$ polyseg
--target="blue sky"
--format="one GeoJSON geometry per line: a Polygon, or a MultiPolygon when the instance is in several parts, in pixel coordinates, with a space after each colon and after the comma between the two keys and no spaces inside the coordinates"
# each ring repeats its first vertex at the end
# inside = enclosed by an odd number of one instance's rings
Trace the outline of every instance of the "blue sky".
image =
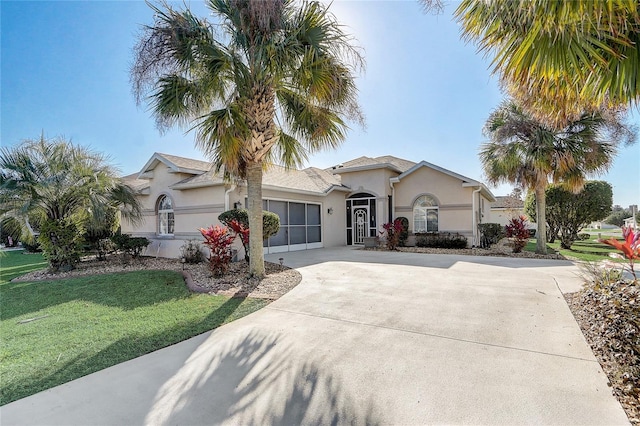
{"type": "MultiPolygon", "coordinates": [[[[179,128],[161,135],[145,105],[137,107],[131,91],[128,72],[132,59],[132,50],[141,24],[152,23],[152,10],[142,1],[54,1],[36,2],[3,0],[0,4],[1,24],[1,119],[0,140],[3,146],[11,146],[44,133],[46,137],[65,136],[74,142],[108,154],[124,175],[138,171],[155,151],[195,158],[205,158],[194,148],[193,135],[179,128]]],[[[367,119],[366,130],[354,127],[339,150],[314,154],[308,165],[327,167],[361,156],[393,155],[415,161],[425,160],[475,179],[484,181],[477,153],[483,138],[481,131],[487,116],[504,98],[488,68],[489,61],[476,53],[475,47],[460,41],[458,26],[451,17],[455,2],[440,16],[423,14],[417,1],[335,1],[331,9],[363,48],[367,64],[366,72],[358,79],[360,101],[367,119]]],[[[600,177],[614,185],[614,204],[640,204],[640,143],[632,147],[622,148],[609,173],[600,177]]],[[[209,13],[202,2],[187,2],[201,17],[209,13]]],[[[511,185],[492,187],[495,195],[508,194],[511,185]]],[[[640,124],[640,114],[636,109],[630,119],[640,124]]]]}

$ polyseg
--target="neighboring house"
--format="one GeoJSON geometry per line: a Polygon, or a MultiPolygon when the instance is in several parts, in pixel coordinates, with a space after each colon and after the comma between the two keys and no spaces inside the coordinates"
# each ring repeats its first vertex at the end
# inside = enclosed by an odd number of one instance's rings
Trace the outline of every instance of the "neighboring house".
{"type": "Polygon", "coordinates": [[[620,229],[617,225],[608,224],[603,221],[594,221],[596,222],[591,222],[587,227],[587,228],[598,229],[620,229]]]}
{"type": "Polygon", "coordinates": [[[631,216],[631,217],[624,219],[624,226],[627,227],[636,228],[636,222],[634,216],[631,216]]]}
{"type": "MultiPolygon", "coordinates": [[[[488,221],[490,205],[497,199],[482,183],[424,161],[417,163],[390,156],[373,158],[361,157],[325,170],[312,167],[301,170],[288,170],[279,166],[271,166],[263,175],[263,197],[264,208],[280,215],[281,230],[265,242],[265,253],[271,253],[325,247],[362,244],[365,237],[379,235],[383,224],[403,216],[409,219],[409,232],[449,232],[464,234],[472,246],[477,240],[477,224],[488,221]]],[[[224,182],[221,173],[216,174],[209,163],[166,154],[155,153],[139,173],[124,178],[136,190],[144,207],[145,222],[136,228],[124,222],[121,231],[149,238],[153,243],[147,248],[147,254],[169,257],[178,257],[185,240],[202,238],[197,229],[220,223],[217,218],[220,213],[233,208],[246,206],[246,185],[224,182]]]]}
{"type": "Polygon", "coordinates": [[[524,202],[520,199],[510,196],[495,196],[495,202],[491,205],[489,217],[483,222],[493,223],[497,223],[503,226],[507,225],[512,218],[524,215],[524,202]]]}

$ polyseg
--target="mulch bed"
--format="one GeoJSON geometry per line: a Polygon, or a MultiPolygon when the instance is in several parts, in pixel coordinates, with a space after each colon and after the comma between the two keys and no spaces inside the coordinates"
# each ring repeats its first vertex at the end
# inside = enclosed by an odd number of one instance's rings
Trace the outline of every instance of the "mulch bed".
{"type": "Polygon", "coordinates": [[[620,281],[608,284],[587,283],[582,291],[565,295],[566,300],[586,339],[607,376],[613,392],[624,409],[632,425],[640,425],[640,287],[630,281],[620,281]]]}
{"type": "Polygon", "coordinates": [[[246,261],[233,262],[225,275],[221,277],[213,277],[206,262],[195,264],[182,264],[179,259],[144,257],[136,259],[127,259],[119,255],[109,255],[107,260],[101,261],[91,257],[82,260],[73,271],[55,273],[51,273],[46,270],[34,271],[12,280],[13,282],[26,281],[52,280],[66,278],[99,274],[145,270],[171,270],[182,273],[191,291],[240,297],[253,297],[274,300],[280,297],[297,285],[301,280],[301,274],[293,269],[265,261],[266,276],[262,280],[248,277],[248,265],[246,261]]]}

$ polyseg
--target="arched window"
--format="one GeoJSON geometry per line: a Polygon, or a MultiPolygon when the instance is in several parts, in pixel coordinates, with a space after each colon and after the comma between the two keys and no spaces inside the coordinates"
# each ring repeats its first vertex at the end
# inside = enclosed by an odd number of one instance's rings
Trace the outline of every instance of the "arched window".
{"type": "Polygon", "coordinates": [[[422,195],[415,200],[413,207],[413,232],[438,232],[438,205],[437,201],[433,196],[427,195],[422,195]]]}
{"type": "Polygon", "coordinates": [[[174,213],[172,201],[168,196],[164,195],[158,199],[157,205],[158,225],[158,235],[170,235],[174,234],[174,213]]]}

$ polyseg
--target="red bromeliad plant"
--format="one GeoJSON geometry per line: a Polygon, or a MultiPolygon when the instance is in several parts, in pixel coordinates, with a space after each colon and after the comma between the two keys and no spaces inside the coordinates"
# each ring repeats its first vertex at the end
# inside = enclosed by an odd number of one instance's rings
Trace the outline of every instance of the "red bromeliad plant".
{"type": "Polygon", "coordinates": [[[525,216],[513,217],[505,227],[507,237],[512,238],[513,242],[513,253],[520,253],[527,243],[530,237],[530,233],[526,226],[527,221],[525,216]]]}
{"type": "Polygon", "coordinates": [[[248,261],[249,259],[248,253],[249,253],[248,247],[249,243],[249,228],[243,224],[234,219],[228,222],[228,226],[232,229],[236,236],[239,236],[241,240],[245,253],[245,260],[248,261]]]}
{"type": "Polygon", "coordinates": [[[394,222],[385,223],[383,226],[384,230],[381,234],[386,233],[386,245],[388,250],[395,250],[398,245],[400,238],[402,232],[404,228],[400,219],[395,219],[394,222]]]}
{"type": "Polygon", "coordinates": [[[634,230],[630,227],[623,226],[622,229],[623,241],[620,241],[614,238],[610,238],[606,240],[600,239],[600,242],[614,247],[622,252],[625,258],[629,260],[629,268],[634,278],[634,282],[637,282],[637,277],[634,268],[634,262],[636,259],[640,259],[640,232],[634,230]]]}
{"type": "Polygon", "coordinates": [[[205,239],[204,244],[208,246],[210,250],[209,265],[210,269],[215,276],[221,276],[225,274],[229,267],[232,257],[231,247],[236,235],[232,235],[227,227],[222,227],[217,225],[206,229],[200,228],[201,233],[205,239]]]}

